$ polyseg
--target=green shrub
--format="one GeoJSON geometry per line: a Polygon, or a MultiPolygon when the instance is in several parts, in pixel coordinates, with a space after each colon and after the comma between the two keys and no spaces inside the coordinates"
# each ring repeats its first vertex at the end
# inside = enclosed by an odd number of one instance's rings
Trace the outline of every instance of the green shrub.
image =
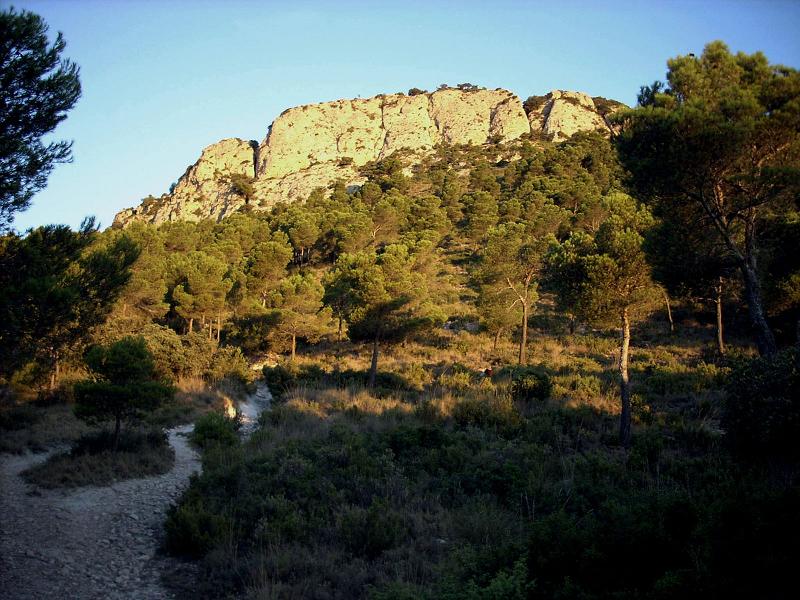
{"type": "Polygon", "coordinates": [[[483,428],[492,428],[505,429],[517,427],[521,422],[521,418],[511,399],[505,396],[484,398],[471,398],[465,399],[456,404],[452,411],[452,417],[459,426],[464,427],[473,426],[483,428]]]}
{"type": "Polygon", "coordinates": [[[559,375],[554,378],[554,383],[557,387],[556,395],[563,394],[575,400],[582,401],[590,401],[601,396],[602,392],[603,383],[599,377],[593,375],[571,374],[559,375]]]}
{"type": "Polygon", "coordinates": [[[299,370],[295,365],[285,366],[280,364],[273,367],[265,366],[263,369],[263,377],[269,388],[274,399],[281,399],[291,387],[296,386],[299,370]]]}
{"type": "Polygon", "coordinates": [[[225,533],[230,529],[230,521],[225,517],[207,510],[201,499],[196,498],[172,507],[169,512],[165,524],[167,549],[174,554],[196,558],[202,557],[224,538],[225,533]]]}
{"type": "Polygon", "coordinates": [[[348,550],[358,556],[374,559],[384,552],[394,547],[405,533],[402,520],[397,512],[388,505],[385,501],[375,500],[368,509],[354,506],[343,509],[338,520],[337,531],[348,550]]]}
{"type": "Polygon", "coordinates": [[[797,349],[780,352],[777,356],[757,358],[743,363],[733,370],[726,387],[727,394],[722,417],[722,425],[726,432],[727,442],[734,452],[755,458],[773,458],[795,460],[800,456],[800,447],[797,442],[800,437],[800,372],[796,355],[797,349]]]}
{"type": "Polygon", "coordinates": [[[193,430],[189,437],[189,441],[196,446],[204,450],[212,446],[236,446],[239,442],[239,437],[237,432],[240,424],[237,419],[228,417],[219,412],[209,412],[199,418],[196,422],[193,430]]]}
{"type": "Polygon", "coordinates": [[[535,401],[541,402],[549,398],[552,392],[552,385],[551,378],[541,370],[528,367],[530,368],[518,369],[512,376],[512,380],[510,389],[512,398],[515,401],[529,403],[535,401]]]}
{"type": "Polygon", "coordinates": [[[252,378],[251,371],[247,362],[240,348],[231,346],[221,346],[214,353],[210,364],[205,373],[205,378],[210,381],[217,382],[223,379],[228,378],[236,380],[242,383],[248,383],[252,378]]]}

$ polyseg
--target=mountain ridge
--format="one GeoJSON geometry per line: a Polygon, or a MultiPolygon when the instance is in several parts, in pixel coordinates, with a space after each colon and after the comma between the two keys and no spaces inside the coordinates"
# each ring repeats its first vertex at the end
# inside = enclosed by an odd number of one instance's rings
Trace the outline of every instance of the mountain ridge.
{"type": "Polygon", "coordinates": [[[367,99],[343,99],[288,108],[272,122],[263,143],[228,137],[204,148],[199,159],[187,168],[170,192],[158,198],[148,197],[137,207],[124,209],[115,216],[113,227],[125,227],[137,221],[159,224],[165,221],[214,219],[219,221],[247,204],[256,210],[267,210],[278,201],[303,202],[315,188],[326,186],[336,180],[344,180],[348,186],[359,185],[365,180],[358,170],[368,163],[386,158],[402,149],[419,158],[440,144],[482,144],[513,141],[529,135],[560,141],[579,131],[600,130],[609,135],[611,127],[605,117],[624,104],[578,92],[555,90],[544,96],[532,96],[523,103],[514,93],[500,88],[490,90],[464,84],[456,88],[443,88],[430,93],[414,90],[407,94],[383,94],[367,99]]]}

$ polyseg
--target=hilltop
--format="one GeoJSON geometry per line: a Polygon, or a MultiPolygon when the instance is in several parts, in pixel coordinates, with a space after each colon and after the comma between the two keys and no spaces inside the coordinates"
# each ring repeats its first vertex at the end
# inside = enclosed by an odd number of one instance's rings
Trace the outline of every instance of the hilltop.
{"type": "Polygon", "coordinates": [[[267,210],[279,201],[303,202],[314,189],[341,179],[348,186],[361,185],[366,179],[361,170],[365,165],[402,152],[411,166],[440,144],[473,145],[508,142],[528,137],[561,141],[580,131],[611,131],[606,116],[624,104],[579,92],[555,90],[544,96],[532,96],[523,103],[515,94],[503,89],[489,90],[463,84],[457,88],[446,88],[430,93],[419,90],[364,99],[340,100],[291,108],[283,112],[270,126],[263,142],[229,138],[206,147],[197,161],[186,170],[168,194],[146,198],[138,207],[121,210],[114,219],[115,227],[125,227],[136,220],[157,224],[169,221],[197,221],[208,218],[220,220],[247,204],[256,210],[267,210]]]}

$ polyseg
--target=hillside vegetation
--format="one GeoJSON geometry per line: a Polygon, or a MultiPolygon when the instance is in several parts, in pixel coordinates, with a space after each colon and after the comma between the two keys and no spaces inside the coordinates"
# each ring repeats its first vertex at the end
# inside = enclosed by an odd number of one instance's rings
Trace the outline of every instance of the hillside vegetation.
{"type": "MultiPolygon", "coordinates": [[[[276,400],[254,435],[242,443],[222,418],[206,417],[201,438],[203,470],[171,510],[166,523],[166,549],[200,562],[201,576],[193,593],[204,597],[429,599],[614,598],[789,598],[800,526],[798,470],[800,347],[796,346],[800,296],[800,222],[798,206],[800,79],[796,70],[770,65],[763,55],[735,55],[717,41],[700,56],[670,60],[668,81],[643,88],[637,108],[615,115],[616,138],[581,132],[558,144],[540,137],[476,146],[439,145],[421,164],[407,165],[402,152],[362,167],[365,185],[349,189],[341,182],[314,191],[303,204],[279,204],[265,212],[243,208],[222,221],[176,222],[97,232],[87,225],[57,279],[37,284],[72,293],[108,261],[128,276],[91,309],[52,322],[46,349],[31,341],[3,374],[10,397],[55,403],[81,401],[86,376],[114,383],[90,358],[117,343],[146,347],[147,384],[178,383],[180,402],[164,404],[145,418],[159,425],[193,417],[241,391],[252,377],[247,363],[277,361],[262,371],[276,400]]],[[[4,238],[4,260],[36,256],[53,231],[4,238]]],[[[4,434],[41,418],[18,406],[0,413],[4,434]]],[[[0,277],[6,303],[31,288],[0,277]]]]}

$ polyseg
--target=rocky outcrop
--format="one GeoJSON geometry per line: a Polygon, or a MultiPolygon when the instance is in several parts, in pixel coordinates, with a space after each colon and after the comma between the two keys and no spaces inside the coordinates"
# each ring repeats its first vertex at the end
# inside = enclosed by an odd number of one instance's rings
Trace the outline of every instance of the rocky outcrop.
{"type": "Polygon", "coordinates": [[[154,223],[179,220],[197,221],[207,218],[221,219],[235,211],[245,203],[246,199],[231,182],[231,176],[240,175],[250,178],[255,177],[255,150],[258,144],[235,138],[222,140],[205,148],[202,152],[199,160],[188,168],[178,181],[171,193],[158,199],[148,198],[138,207],[124,210],[117,214],[114,220],[114,225],[123,226],[135,220],[141,220],[154,223]]]}
{"type": "Polygon", "coordinates": [[[579,131],[589,131],[600,130],[604,132],[610,132],[610,127],[602,113],[624,106],[620,103],[606,100],[602,107],[597,106],[594,99],[584,93],[558,90],[554,90],[545,96],[530,98],[527,102],[531,103],[531,108],[528,115],[531,131],[540,132],[555,141],[561,141],[567,139],[579,131]]]}
{"type": "Polygon", "coordinates": [[[362,184],[359,167],[404,149],[419,157],[439,144],[479,144],[511,141],[534,132],[560,141],[578,131],[608,128],[592,99],[583,93],[556,91],[533,102],[526,113],[519,98],[507,90],[449,89],[410,96],[402,94],[383,95],[367,99],[343,100],[291,108],[280,115],[272,124],[264,141],[259,145],[236,138],[223,140],[206,148],[197,162],[189,167],[170,194],[157,198],[148,198],[138,208],[126,209],[117,214],[114,223],[119,228],[137,220],[155,223],[176,220],[222,219],[248,202],[256,209],[267,209],[279,201],[303,201],[316,188],[342,178],[349,186],[362,184]],[[242,180],[251,178],[252,193],[245,193],[231,178],[242,180]]]}

